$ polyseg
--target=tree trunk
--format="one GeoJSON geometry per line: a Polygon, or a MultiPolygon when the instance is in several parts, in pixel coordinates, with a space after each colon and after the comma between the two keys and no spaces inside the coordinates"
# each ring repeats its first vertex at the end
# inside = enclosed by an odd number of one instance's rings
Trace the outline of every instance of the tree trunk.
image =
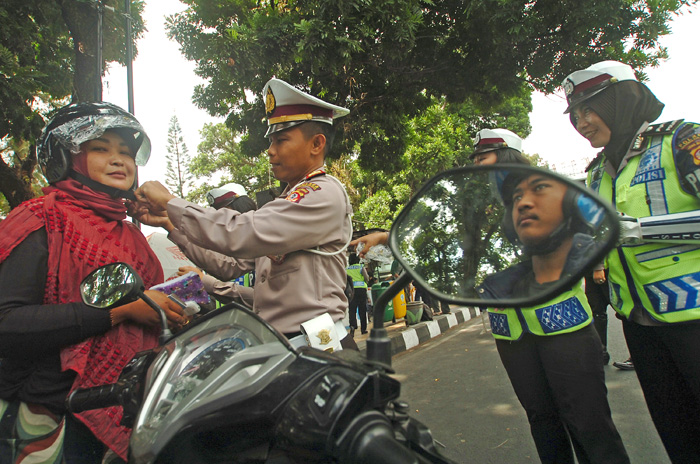
{"type": "Polygon", "coordinates": [[[57,0],[61,7],[63,17],[73,39],[75,59],[73,102],[90,101],[101,101],[102,85],[101,78],[104,67],[103,62],[100,67],[100,73],[98,73],[96,64],[97,54],[97,9],[94,5],[87,3],[81,3],[74,0],[57,0]]]}

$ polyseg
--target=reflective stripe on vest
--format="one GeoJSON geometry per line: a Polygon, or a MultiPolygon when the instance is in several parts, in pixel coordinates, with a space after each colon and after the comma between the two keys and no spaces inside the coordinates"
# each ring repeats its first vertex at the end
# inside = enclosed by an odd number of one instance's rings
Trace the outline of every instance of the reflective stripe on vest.
{"type": "Polygon", "coordinates": [[[354,288],[368,288],[368,286],[364,279],[361,271],[363,266],[359,264],[355,264],[347,267],[347,273],[353,280],[353,284],[354,288]]]}
{"type": "Polygon", "coordinates": [[[519,340],[524,332],[529,332],[535,335],[544,336],[549,336],[576,331],[590,324],[592,320],[592,313],[584,292],[583,279],[570,290],[559,295],[545,304],[534,307],[518,309],[509,308],[505,309],[488,309],[489,318],[494,338],[508,340],[519,340]]]}
{"type": "MultiPolygon", "coordinates": [[[[613,250],[607,257],[609,273],[611,306],[619,313],[628,319],[634,307],[643,308],[656,320],[669,323],[700,319],[700,274],[697,270],[700,259],[700,246],[652,243],[637,245],[626,245],[613,250]]],[[[673,134],[653,137],[645,152],[630,159],[614,181],[604,169],[604,158],[589,171],[588,182],[600,195],[614,203],[617,210],[631,217],[644,217],[698,210],[698,199],[682,190],[678,178],[672,150],[673,134]]]]}

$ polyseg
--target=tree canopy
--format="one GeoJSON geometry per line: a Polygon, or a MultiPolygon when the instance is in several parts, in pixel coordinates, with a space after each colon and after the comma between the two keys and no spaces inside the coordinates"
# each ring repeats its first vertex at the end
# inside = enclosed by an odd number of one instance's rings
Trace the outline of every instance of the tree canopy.
{"type": "Polygon", "coordinates": [[[351,114],[341,121],[340,154],[356,152],[361,168],[392,171],[397,166],[391,161],[405,152],[410,135],[404,122],[428,108],[433,97],[444,97],[451,103],[471,102],[486,113],[495,105],[532,87],[546,91],[554,89],[569,72],[603,59],[620,59],[639,69],[657,63],[666,53],[658,43],[659,36],[668,33],[667,23],[674,12],[694,0],[602,0],[595,2],[540,0],[525,2],[511,0],[208,0],[184,0],[189,9],[169,19],[169,34],[179,42],[186,57],[197,62],[197,73],[208,81],[195,90],[194,102],[214,115],[226,116],[229,126],[242,135],[241,148],[244,153],[257,156],[264,148],[263,106],[259,94],[268,79],[274,75],[326,100],[351,109],[351,114]]]}
{"type": "Polygon", "coordinates": [[[171,118],[168,130],[167,145],[166,149],[168,153],[166,156],[166,184],[173,192],[178,197],[183,198],[190,190],[193,186],[193,176],[189,168],[191,161],[190,155],[182,134],[182,130],[177,117],[174,114],[171,118]]]}
{"type": "MultiPolygon", "coordinates": [[[[94,100],[98,77],[96,62],[96,2],[92,0],[3,0],[0,6],[0,118],[0,190],[10,208],[33,196],[42,175],[36,173],[35,144],[43,128],[45,119],[52,109],[65,105],[70,101],[94,100]]],[[[124,2],[120,0],[103,0],[104,10],[103,33],[103,60],[107,63],[114,61],[124,64],[126,60],[126,38],[124,26],[124,2]]],[[[133,19],[131,40],[133,44],[143,34],[144,26],[141,16],[143,0],[132,0],[131,15],[133,19]]]]}

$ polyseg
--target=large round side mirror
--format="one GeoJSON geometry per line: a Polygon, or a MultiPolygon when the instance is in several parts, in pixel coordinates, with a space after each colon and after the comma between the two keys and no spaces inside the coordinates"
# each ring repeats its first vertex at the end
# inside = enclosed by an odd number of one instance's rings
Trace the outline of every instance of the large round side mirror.
{"type": "Polygon", "coordinates": [[[419,285],[440,299],[458,304],[482,307],[525,307],[544,302],[570,288],[588,271],[603,261],[604,257],[617,243],[619,232],[617,215],[610,205],[582,184],[543,169],[520,165],[493,165],[458,168],[440,173],[432,179],[412,198],[393,224],[390,235],[390,248],[403,267],[419,285]],[[558,278],[546,280],[547,284],[529,286],[526,291],[511,293],[508,298],[494,297],[484,290],[484,283],[519,263],[531,263],[534,254],[561,253],[566,250],[566,257],[560,269],[550,269],[558,278]]]}
{"type": "Polygon", "coordinates": [[[118,262],[101,267],[92,272],[81,282],[80,289],[83,302],[89,306],[100,309],[108,309],[128,303],[136,300],[141,296],[144,289],[144,285],[142,280],[131,266],[125,263],[118,262]]]}

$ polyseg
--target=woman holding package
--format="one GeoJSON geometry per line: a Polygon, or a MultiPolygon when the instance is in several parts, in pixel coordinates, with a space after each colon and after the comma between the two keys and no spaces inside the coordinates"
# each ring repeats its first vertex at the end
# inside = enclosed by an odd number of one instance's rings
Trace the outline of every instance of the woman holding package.
{"type": "MultiPolygon", "coordinates": [[[[108,310],[91,308],[81,302],[79,284],[90,272],[103,265],[119,261],[128,263],[139,273],[147,287],[161,283],[163,276],[160,264],[141,233],[126,217],[125,197],[129,196],[135,180],[136,165],[144,165],[150,155],[150,143],[142,127],[132,115],[113,105],[105,103],[78,103],[60,109],[46,127],[39,142],[38,158],[50,185],[44,189],[44,196],[26,202],[17,207],[0,224],[0,402],[0,462],[99,463],[107,456],[126,458],[130,430],[120,426],[121,408],[95,410],[73,415],[65,411],[64,402],[70,391],[115,382],[124,366],[136,352],[156,346],[160,320],[158,315],[142,300],[108,310]]],[[[146,291],[164,309],[172,326],[186,323],[181,310],[161,292],[146,291]]]]}

